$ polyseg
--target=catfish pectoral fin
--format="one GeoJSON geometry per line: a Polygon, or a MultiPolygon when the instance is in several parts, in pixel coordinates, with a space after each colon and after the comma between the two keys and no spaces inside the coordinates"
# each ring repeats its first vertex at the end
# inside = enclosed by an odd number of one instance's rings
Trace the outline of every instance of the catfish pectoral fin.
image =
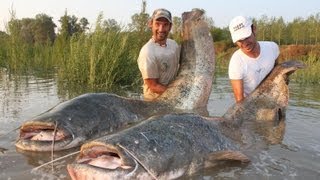
{"type": "Polygon", "coordinates": [[[214,152],[209,154],[208,159],[210,161],[240,161],[242,163],[246,163],[250,162],[250,160],[247,156],[242,153],[238,151],[226,150],[222,151],[220,151],[214,152]]]}

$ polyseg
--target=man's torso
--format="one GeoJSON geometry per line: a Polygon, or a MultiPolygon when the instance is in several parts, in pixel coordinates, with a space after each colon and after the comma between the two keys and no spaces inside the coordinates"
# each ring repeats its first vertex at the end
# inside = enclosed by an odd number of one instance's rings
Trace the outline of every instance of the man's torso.
{"type": "MultiPolygon", "coordinates": [[[[172,81],[176,75],[179,67],[179,61],[180,51],[179,47],[176,42],[170,39],[167,39],[167,46],[163,47],[155,43],[151,38],[144,46],[141,50],[139,55],[138,62],[139,68],[143,79],[154,78],[159,79],[159,83],[166,85],[172,81]]],[[[144,92],[144,97],[147,99],[152,99],[156,98],[159,94],[152,93],[145,83],[143,86],[144,92]]]]}
{"type": "Polygon", "coordinates": [[[279,54],[279,50],[277,44],[270,42],[259,42],[261,48],[260,55],[256,58],[251,58],[244,54],[240,49],[235,52],[230,61],[229,68],[229,79],[242,79],[243,81],[244,91],[245,97],[254,90],[267,75],[273,68],[276,60],[279,54]]]}

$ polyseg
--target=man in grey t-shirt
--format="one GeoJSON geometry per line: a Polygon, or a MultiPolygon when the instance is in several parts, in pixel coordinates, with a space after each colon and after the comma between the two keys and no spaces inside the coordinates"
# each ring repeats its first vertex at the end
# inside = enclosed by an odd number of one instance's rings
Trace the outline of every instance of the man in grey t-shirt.
{"type": "Polygon", "coordinates": [[[150,101],[153,100],[159,96],[167,89],[167,85],[174,79],[177,73],[179,66],[180,47],[174,40],[168,39],[168,35],[171,29],[172,25],[172,21],[171,14],[168,10],[164,9],[158,9],[154,11],[154,12],[148,24],[152,31],[152,37],[142,48],[139,55],[138,62],[139,69],[143,78],[144,82],[143,86],[144,100],[150,101]]]}

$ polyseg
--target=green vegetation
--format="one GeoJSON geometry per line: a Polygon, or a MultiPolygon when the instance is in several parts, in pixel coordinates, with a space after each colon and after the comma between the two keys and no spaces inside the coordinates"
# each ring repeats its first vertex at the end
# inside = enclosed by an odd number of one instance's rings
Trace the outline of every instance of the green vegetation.
{"type": "Polygon", "coordinates": [[[8,34],[4,32],[0,32],[0,63],[1,67],[5,68],[12,74],[41,74],[46,73],[52,75],[56,75],[60,86],[67,91],[76,89],[80,89],[79,93],[83,91],[118,91],[121,89],[130,89],[137,88],[141,83],[140,75],[136,61],[141,47],[151,36],[150,30],[148,30],[146,24],[149,18],[148,14],[142,12],[133,16],[133,23],[126,27],[122,27],[113,19],[104,20],[102,14],[99,15],[93,32],[89,32],[88,23],[83,17],[79,20],[74,16],[70,16],[66,13],[60,18],[61,28],[58,34],[54,34],[54,40],[51,40],[50,32],[54,29],[52,18],[48,16],[46,21],[37,21],[38,14],[34,20],[30,18],[18,20],[13,15],[8,25],[8,34]],[[34,23],[38,26],[45,26],[40,28],[48,31],[36,31],[34,23]],[[46,41],[43,40],[46,35],[46,41]],[[145,18],[137,18],[142,16],[145,18]],[[49,24],[51,28],[47,28],[49,24]],[[141,27],[145,27],[141,31],[141,27]]]}
{"type": "Polygon", "coordinates": [[[303,84],[320,84],[319,77],[320,79],[320,45],[306,46],[305,44],[304,46],[300,45],[293,45],[289,46],[286,46],[282,47],[282,53],[282,59],[296,59],[301,60],[305,63],[306,67],[304,70],[297,71],[297,72],[292,75],[292,79],[297,82],[303,84]],[[283,57],[284,56],[286,56],[286,58],[283,57]]]}
{"type": "MultiPolygon", "coordinates": [[[[51,17],[45,14],[39,14],[32,18],[16,19],[13,11],[7,26],[7,32],[0,32],[0,67],[5,68],[12,74],[45,74],[56,75],[60,86],[67,92],[70,88],[77,89],[80,93],[86,91],[110,91],[121,93],[119,89],[133,89],[137,91],[142,82],[136,61],[141,47],[150,39],[151,33],[147,25],[150,15],[146,13],[146,4],[143,0],[141,12],[133,15],[131,23],[125,26],[112,19],[103,19],[103,14],[98,15],[94,29],[89,29],[89,21],[85,18],[79,18],[66,12],[60,19],[60,28],[55,31],[56,26],[51,17]]],[[[281,47],[281,55],[280,60],[295,59],[304,61],[308,67],[303,71],[294,74],[294,80],[300,83],[320,83],[320,47],[319,43],[320,35],[320,12],[305,19],[297,18],[292,22],[285,23],[282,18],[270,18],[263,16],[259,19],[255,19],[259,31],[258,40],[269,40],[276,41],[281,47]]],[[[212,19],[208,18],[212,36],[215,42],[215,50],[217,58],[217,71],[226,71],[231,54],[236,49],[231,41],[230,35],[227,27],[223,28],[214,27],[212,19]]],[[[181,43],[181,17],[174,17],[171,37],[181,43]]]]}
{"type": "Polygon", "coordinates": [[[304,60],[304,61],[306,65],[306,69],[302,71],[298,71],[297,74],[294,74],[294,78],[297,82],[305,84],[306,83],[319,84],[320,72],[320,57],[310,56],[304,60]]]}

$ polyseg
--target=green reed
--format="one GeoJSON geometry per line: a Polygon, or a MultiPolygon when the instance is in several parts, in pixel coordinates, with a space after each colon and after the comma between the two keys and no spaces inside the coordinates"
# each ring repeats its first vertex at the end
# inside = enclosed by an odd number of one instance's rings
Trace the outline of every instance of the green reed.
{"type": "Polygon", "coordinates": [[[18,74],[40,74],[38,72],[56,72],[59,81],[63,83],[63,86],[71,86],[94,90],[100,89],[105,91],[121,87],[130,88],[135,88],[141,81],[140,74],[136,62],[139,51],[142,45],[136,45],[134,40],[139,38],[134,33],[118,31],[108,31],[98,30],[87,34],[83,33],[74,35],[70,38],[58,37],[53,44],[28,44],[12,36],[6,41],[0,41],[0,66],[8,69],[11,73],[18,74]]]}
{"type": "MultiPolygon", "coordinates": [[[[35,72],[43,72],[52,74],[56,73],[58,78],[64,88],[74,87],[74,89],[84,89],[79,94],[90,91],[110,91],[115,92],[119,87],[129,89],[137,89],[141,84],[141,76],[136,62],[140,49],[149,38],[149,34],[141,37],[141,33],[119,30],[111,30],[107,31],[102,28],[97,28],[92,33],[79,33],[67,38],[66,37],[58,36],[53,44],[49,42],[44,44],[34,44],[26,43],[13,35],[6,37],[0,41],[0,66],[7,68],[10,72],[19,74],[24,73],[39,74],[35,72]]],[[[314,53],[310,52],[302,57],[289,58],[301,60],[307,65],[306,69],[299,70],[290,77],[294,81],[301,83],[308,83],[319,84],[320,74],[320,60],[319,53],[314,53]]],[[[234,49],[230,49],[216,54],[216,72],[227,73],[228,63],[231,55],[234,49]]]]}
{"type": "Polygon", "coordinates": [[[298,70],[291,76],[292,79],[297,82],[303,84],[320,84],[320,57],[315,56],[317,55],[310,54],[309,55],[301,59],[304,63],[306,66],[304,69],[298,70]]]}
{"type": "Polygon", "coordinates": [[[130,88],[131,89],[136,87],[138,82],[140,82],[140,75],[136,61],[139,51],[132,43],[132,39],[136,39],[138,37],[132,37],[133,33],[130,33],[118,31],[105,31],[98,28],[93,33],[87,34],[79,34],[72,36],[66,44],[61,42],[67,40],[58,40],[54,48],[54,57],[58,67],[57,69],[58,79],[64,87],[75,87],[71,89],[81,88],[87,91],[114,91],[120,87],[130,88]]]}
{"type": "Polygon", "coordinates": [[[49,45],[32,44],[24,42],[18,38],[13,35],[5,38],[0,39],[0,66],[7,69],[11,74],[33,74],[37,71],[49,72],[47,70],[54,68],[51,60],[52,52],[52,47],[49,45]]]}

